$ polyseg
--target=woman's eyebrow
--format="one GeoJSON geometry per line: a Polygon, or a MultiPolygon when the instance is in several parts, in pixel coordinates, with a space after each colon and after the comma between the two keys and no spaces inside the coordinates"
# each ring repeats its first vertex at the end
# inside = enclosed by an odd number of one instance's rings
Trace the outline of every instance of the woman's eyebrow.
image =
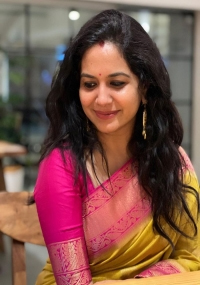
{"type": "MultiPolygon", "coordinates": [[[[111,74],[107,77],[112,77],[121,76],[119,75],[125,76],[129,78],[131,77],[127,74],[123,72],[117,72],[112,74],[111,74]]],[[[89,75],[91,74],[83,73],[82,72],[81,77],[95,78],[95,76],[89,75]]]]}
{"type": "Polygon", "coordinates": [[[82,77],[95,78],[95,77],[91,75],[86,73],[82,73],[81,76],[82,77]]]}
{"type": "Polygon", "coordinates": [[[114,77],[122,75],[123,76],[125,76],[129,78],[131,77],[127,74],[123,72],[115,72],[117,73],[110,74],[109,77],[114,77]]]}

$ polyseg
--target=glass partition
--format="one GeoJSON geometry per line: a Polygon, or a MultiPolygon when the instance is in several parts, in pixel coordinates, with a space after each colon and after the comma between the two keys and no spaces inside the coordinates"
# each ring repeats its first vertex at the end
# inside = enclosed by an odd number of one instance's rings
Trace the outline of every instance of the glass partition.
{"type": "MultiPolygon", "coordinates": [[[[100,9],[90,8],[85,9],[80,0],[79,12],[81,17],[75,21],[70,20],[68,16],[71,7],[65,7],[47,6],[0,4],[0,70],[1,74],[0,87],[0,100],[1,118],[0,126],[1,130],[0,139],[5,139],[15,141],[27,146],[29,153],[24,161],[17,161],[27,166],[26,181],[27,188],[35,183],[37,168],[37,163],[42,142],[44,138],[48,125],[48,121],[45,114],[44,107],[46,97],[50,89],[52,77],[58,61],[62,60],[64,48],[65,50],[72,36],[74,36],[85,21],[100,11],[100,9]],[[11,122],[3,123],[9,111],[13,116],[11,122]],[[15,136],[10,136],[15,130],[15,136]]],[[[115,6],[130,15],[140,22],[159,47],[165,63],[170,75],[172,85],[173,99],[177,106],[182,117],[185,133],[184,135],[183,146],[190,155],[191,147],[191,124],[192,84],[191,80],[193,59],[192,55],[193,45],[193,23],[194,17],[192,13],[186,11],[152,10],[146,10],[138,8],[122,6],[115,6]]]]}

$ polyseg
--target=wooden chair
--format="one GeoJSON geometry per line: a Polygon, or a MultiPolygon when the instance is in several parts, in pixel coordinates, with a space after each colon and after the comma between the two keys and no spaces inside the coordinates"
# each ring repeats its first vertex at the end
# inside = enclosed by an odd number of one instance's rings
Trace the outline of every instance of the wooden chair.
{"type": "Polygon", "coordinates": [[[30,243],[38,245],[45,245],[42,234],[39,222],[35,204],[31,205],[27,205],[28,199],[32,193],[23,191],[25,192],[8,193],[10,192],[0,192],[0,231],[5,234],[11,237],[12,243],[12,285],[27,285],[26,276],[25,249],[25,242],[30,243]]]}

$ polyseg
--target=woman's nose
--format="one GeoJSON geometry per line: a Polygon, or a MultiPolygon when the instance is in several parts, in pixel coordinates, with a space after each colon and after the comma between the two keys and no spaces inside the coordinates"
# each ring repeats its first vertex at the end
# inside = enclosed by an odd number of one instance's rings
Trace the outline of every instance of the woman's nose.
{"type": "Polygon", "coordinates": [[[97,91],[96,102],[97,104],[102,106],[112,103],[112,97],[110,93],[112,91],[108,90],[110,89],[104,86],[100,86],[97,91]]]}

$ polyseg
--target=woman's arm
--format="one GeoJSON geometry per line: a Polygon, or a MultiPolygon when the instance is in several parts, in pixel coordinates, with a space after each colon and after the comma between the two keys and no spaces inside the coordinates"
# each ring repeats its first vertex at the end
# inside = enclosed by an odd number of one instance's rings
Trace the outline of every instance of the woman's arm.
{"type": "Polygon", "coordinates": [[[34,193],[38,214],[45,241],[49,254],[53,270],[57,285],[66,284],[73,285],[78,284],[85,285],[89,284],[91,280],[91,276],[84,237],[82,219],[82,206],[81,191],[79,185],[79,183],[75,184],[74,175],[74,168],[71,157],[69,153],[65,154],[66,164],[63,160],[59,150],[55,149],[50,155],[43,160],[40,166],[36,185],[34,193]]]}

